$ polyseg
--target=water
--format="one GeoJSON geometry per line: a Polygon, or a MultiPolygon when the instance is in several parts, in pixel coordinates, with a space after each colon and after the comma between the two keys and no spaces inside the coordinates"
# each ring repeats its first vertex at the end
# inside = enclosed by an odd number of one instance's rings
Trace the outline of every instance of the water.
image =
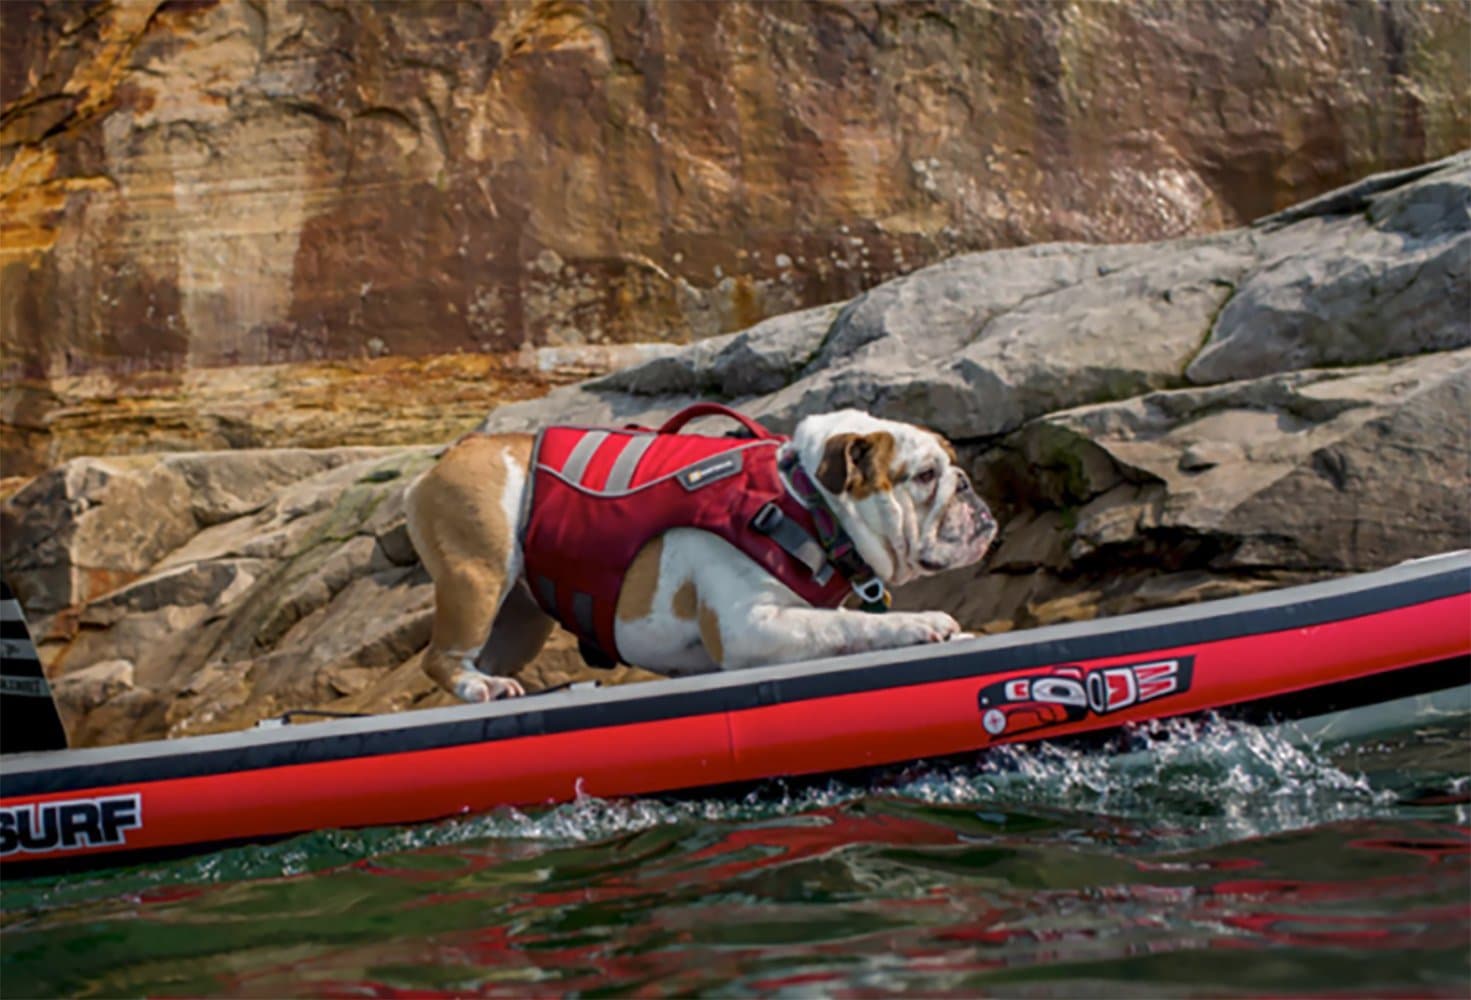
{"type": "Polygon", "coordinates": [[[1042,747],[993,753],[973,761],[897,769],[856,784],[766,785],[743,797],[624,802],[589,799],[536,812],[505,811],[427,826],[318,833],[282,843],[118,871],[20,883],[0,896],[0,988],[5,996],[433,996],[622,995],[925,996],[1468,996],[1471,983],[1471,727],[1463,717],[1355,745],[1298,749],[1271,732],[1219,721],[1138,731],[1124,754],[1042,747]]]}

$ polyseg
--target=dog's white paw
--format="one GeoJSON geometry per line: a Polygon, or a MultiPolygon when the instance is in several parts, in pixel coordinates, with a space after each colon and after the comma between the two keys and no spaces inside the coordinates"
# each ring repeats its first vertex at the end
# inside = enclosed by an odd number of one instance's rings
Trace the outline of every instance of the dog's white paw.
{"type": "Polygon", "coordinates": [[[946,641],[960,634],[961,629],[957,621],[945,612],[913,612],[904,614],[902,629],[906,644],[920,644],[946,641]]]}
{"type": "Polygon", "coordinates": [[[457,677],[454,688],[454,694],[463,701],[473,703],[489,702],[504,697],[519,697],[525,695],[525,689],[519,682],[511,678],[492,676],[466,670],[457,677]]]}

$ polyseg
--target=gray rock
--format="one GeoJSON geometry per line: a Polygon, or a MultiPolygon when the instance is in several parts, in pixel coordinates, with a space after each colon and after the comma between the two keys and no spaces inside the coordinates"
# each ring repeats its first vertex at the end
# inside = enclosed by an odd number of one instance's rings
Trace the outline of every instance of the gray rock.
{"type": "Polygon", "coordinates": [[[1185,372],[1192,382],[1205,384],[1323,365],[1354,365],[1471,345],[1471,159],[1463,158],[1410,184],[1373,195],[1365,215],[1330,219],[1307,218],[1287,234],[1268,235],[1259,245],[1269,258],[1249,275],[1213,325],[1208,342],[1185,372]]]}
{"type": "Polygon", "coordinates": [[[1258,227],[1189,240],[1113,247],[1055,244],[961,256],[876,287],[846,304],[770,320],[741,334],[693,345],[679,353],[492,413],[483,429],[528,430],[552,421],[655,423],[684,404],[708,397],[726,399],[786,431],[805,413],[847,406],[923,422],[959,439],[995,438],[1043,414],[1191,384],[1205,385],[1312,367],[1363,364],[1471,345],[1471,224],[1467,224],[1471,155],[1366,181],[1302,213],[1277,215],[1258,227]],[[792,378],[794,362],[811,355],[799,377],[792,378]]]}
{"type": "Polygon", "coordinates": [[[1146,545],[1147,537],[1209,539],[1215,552],[1209,567],[1219,571],[1278,569],[1345,572],[1372,569],[1406,557],[1462,547],[1471,536],[1471,511],[1465,501],[1471,446],[1465,419],[1471,411],[1471,349],[1359,369],[1293,373],[1206,389],[1163,393],[1049,416],[1020,432],[1009,445],[1027,463],[1047,447],[1038,443],[1071,434],[1072,466],[1076,469],[1066,490],[1047,489],[1042,475],[1028,505],[1074,509],[1076,558],[1146,545]],[[1143,487],[1125,498],[1116,481],[1131,481],[1143,487]],[[1131,530],[1118,531],[1120,519],[1133,517],[1131,530]],[[1189,456],[1210,455],[1209,463],[1184,461],[1189,456]]]}
{"type": "Polygon", "coordinates": [[[180,474],[152,456],[131,456],[112,459],[80,458],[38,477],[6,502],[0,514],[0,565],[32,617],[43,618],[64,608],[79,605],[141,575],[168,552],[187,541],[196,531],[188,485],[180,474]]]}
{"type": "Polygon", "coordinates": [[[67,717],[81,717],[109,701],[134,688],[134,666],[129,660],[114,659],[102,661],[64,675],[56,680],[52,686],[54,695],[59,708],[67,717]]]}
{"type": "Polygon", "coordinates": [[[246,451],[188,453],[166,458],[164,463],[182,476],[189,487],[194,517],[200,525],[213,525],[258,511],[286,487],[338,466],[394,454],[399,450],[361,447],[324,449],[261,449],[246,451]]]}

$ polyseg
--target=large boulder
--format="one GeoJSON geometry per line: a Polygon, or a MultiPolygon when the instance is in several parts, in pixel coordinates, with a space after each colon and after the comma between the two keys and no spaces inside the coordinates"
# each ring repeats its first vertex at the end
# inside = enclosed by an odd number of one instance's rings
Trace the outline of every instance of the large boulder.
{"type": "MultiPolygon", "coordinates": [[[[847,302],[799,311],[489,414],[484,429],[526,431],[551,421],[654,422],[694,399],[726,399],[784,430],[806,413],[849,405],[934,426],[952,437],[1004,525],[987,563],[904,587],[898,605],[949,609],[969,628],[993,631],[1223,596],[1380,566],[1469,544],[1471,531],[1471,331],[1465,306],[1471,156],[1461,155],[1411,171],[1372,178],[1252,227],[1178,241],[1112,246],[1060,244],[961,256],[877,287],[847,302]]],[[[319,452],[246,452],[75,461],[43,476],[5,505],[4,570],[36,616],[44,661],[62,690],[73,737],[94,743],[238,726],[286,709],[389,710],[445,703],[417,668],[430,624],[433,591],[405,533],[403,489],[434,460],[433,447],[319,452]]],[[[561,632],[522,678],[533,689],[585,676],[569,638],[561,632]]],[[[612,679],[648,676],[624,667],[612,679]]]]}

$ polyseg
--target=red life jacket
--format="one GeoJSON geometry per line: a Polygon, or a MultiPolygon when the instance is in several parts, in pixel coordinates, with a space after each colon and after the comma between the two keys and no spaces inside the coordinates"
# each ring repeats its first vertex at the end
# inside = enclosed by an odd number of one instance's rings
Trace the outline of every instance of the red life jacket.
{"type": "Polygon", "coordinates": [[[787,519],[811,536],[815,528],[808,510],[784,488],[776,463],[778,449],[787,439],[718,404],[699,404],[680,412],[658,429],[555,426],[541,430],[536,439],[521,539],[528,583],[540,606],[576,636],[617,660],[614,626],[616,604],[625,573],[643,546],[674,527],[706,530],[726,539],[813,606],[836,607],[850,592],[849,583],[828,565],[815,541],[804,563],[771,535],[752,526],[787,519]],[[674,433],[691,419],[716,413],[738,419],[755,437],[737,438],[674,433]]]}

